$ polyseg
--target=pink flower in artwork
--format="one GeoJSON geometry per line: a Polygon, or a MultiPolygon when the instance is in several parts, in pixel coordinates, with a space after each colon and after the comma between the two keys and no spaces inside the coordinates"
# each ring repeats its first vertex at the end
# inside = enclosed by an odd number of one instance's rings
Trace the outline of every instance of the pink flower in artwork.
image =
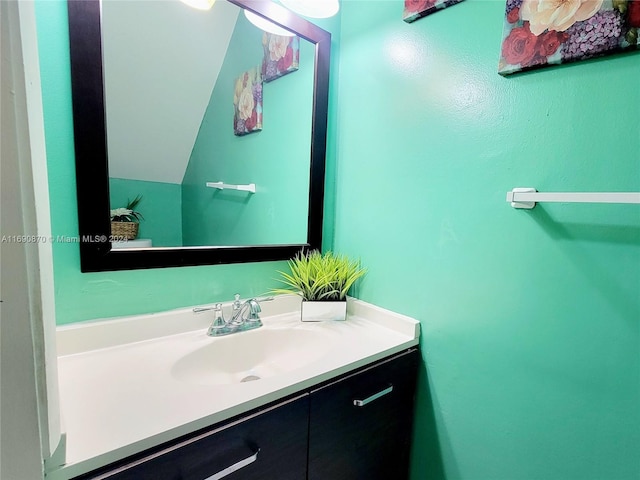
{"type": "Polygon", "coordinates": [[[520,9],[520,15],[523,21],[530,21],[530,29],[533,34],[537,36],[541,34],[546,30],[565,31],[575,23],[581,21],[587,20],[598,12],[602,6],[604,0],[524,0],[520,9]]]}
{"type": "Polygon", "coordinates": [[[558,49],[562,43],[566,41],[568,37],[568,34],[561,32],[557,32],[552,30],[544,33],[538,37],[537,46],[537,53],[542,56],[547,57],[554,54],[558,49]]]}
{"type": "Polygon", "coordinates": [[[518,22],[519,18],[520,10],[519,6],[509,11],[507,15],[507,21],[512,24],[518,22]]]}
{"type": "Polygon", "coordinates": [[[239,117],[244,120],[248,119],[251,115],[252,111],[254,111],[255,105],[251,84],[250,86],[245,87],[241,93],[237,107],[238,111],[239,117]]]}
{"type": "Polygon", "coordinates": [[[503,43],[502,51],[502,55],[506,62],[513,65],[518,64],[525,66],[541,65],[547,62],[547,57],[557,52],[563,42],[567,40],[568,36],[565,32],[548,31],[539,36],[535,35],[531,32],[529,22],[524,22],[522,27],[513,28],[503,43]]]}
{"type": "Polygon", "coordinates": [[[422,12],[435,5],[436,0],[405,0],[405,17],[407,14],[416,13],[422,12]]]}
{"type": "Polygon", "coordinates": [[[263,81],[269,82],[298,69],[299,59],[299,37],[281,36],[264,32],[262,41],[264,53],[262,64],[263,81]]]}
{"type": "Polygon", "coordinates": [[[278,71],[284,72],[288,70],[291,66],[293,62],[293,49],[289,46],[286,50],[284,54],[277,62],[277,67],[278,71]]]}
{"type": "Polygon", "coordinates": [[[253,68],[239,76],[236,80],[234,88],[234,134],[239,136],[262,129],[262,76],[258,68],[253,68]]]}
{"type": "Polygon", "coordinates": [[[253,130],[256,126],[257,124],[257,112],[253,109],[249,117],[244,120],[246,130],[249,131],[253,130]]]}
{"type": "Polygon", "coordinates": [[[277,61],[285,56],[288,47],[291,41],[290,37],[283,36],[277,35],[271,35],[269,39],[268,47],[269,51],[270,60],[277,61]]]}
{"type": "Polygon", "coordinates": [[[521,27],[513,28],[503,43],[502,48],[502,55],[506,62],[513,65],[520,64],[525,64],[533,59],[537,52],[537,38],[530,30],[528,21],[521,27]]]}
{"type": "Polygon", "coordinates": [[[628,22],[630,27],[636,27],[640,28],[640,0],[630,0],[628,3],[628,22]]]}

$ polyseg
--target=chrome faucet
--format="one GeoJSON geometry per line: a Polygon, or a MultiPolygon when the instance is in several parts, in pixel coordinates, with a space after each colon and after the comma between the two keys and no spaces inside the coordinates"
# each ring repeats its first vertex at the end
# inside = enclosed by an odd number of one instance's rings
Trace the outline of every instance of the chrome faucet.
{"type": "Polygon", "coordinates": [[[260,302],[273,300],[273,297],[259,298],[261,299],[251,298],[241,303],[239,294],[235,294],[235,299],[232,305],[232,311],[230,320],[225,320],[221,302],[217,303],[215,307],[193,308],[194,313],[198,313],[211,310],[214,310],[215,317],[207,331],[207,335],[212,336],[222,336],[258,328],[263,325],[259,315],[261,311],[260,302]]]}

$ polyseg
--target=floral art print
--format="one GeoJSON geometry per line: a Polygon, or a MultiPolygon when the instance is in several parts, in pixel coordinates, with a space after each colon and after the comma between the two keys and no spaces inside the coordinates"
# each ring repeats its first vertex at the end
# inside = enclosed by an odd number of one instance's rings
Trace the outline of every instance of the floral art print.
{"type": "Polygon", "coordinates": [[[254,67],[237,78],[235,84],[233,104],[234,104],[234,135],[241,136],[256,131],[262,130],[262,91],[263,87],[262,80],[262,76],[259,67],[254,67]]]}
{"type": "Polygon", "coordinates": [[[464,0],[405,0],[404,5],[404,9],[403,20],[408,23],[410,23],[418,19],[428,15],[446,7],[459,3],[464,0]]]}
{"type": "Polygon", "coordinates": [[[268,82],[274,80],[284,75],[299,69],[299,37],[295,36],[282,36],[264,32],[262,39],[264,54],[262,65],[262,69],[263,81],[268,82]]]}
{"type": "Polygon", "coordinates": [[[501,56],[498,70],[500,74],[505,75],[528,69],[586,59],[636,48],[640,45],[639,37],[640,29],[640,0],[507,0],[501,56]]]}

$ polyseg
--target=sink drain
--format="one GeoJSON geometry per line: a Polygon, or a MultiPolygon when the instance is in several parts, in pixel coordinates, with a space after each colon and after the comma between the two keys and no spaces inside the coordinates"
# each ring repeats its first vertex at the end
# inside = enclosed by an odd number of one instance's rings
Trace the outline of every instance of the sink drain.
{"type": "Polygon", "coordinates": [[[241,383],[246,382],[258,380],[260,380],[260,377],[255,375],[249,375],[245,377],[240,381],[241,383]]]}

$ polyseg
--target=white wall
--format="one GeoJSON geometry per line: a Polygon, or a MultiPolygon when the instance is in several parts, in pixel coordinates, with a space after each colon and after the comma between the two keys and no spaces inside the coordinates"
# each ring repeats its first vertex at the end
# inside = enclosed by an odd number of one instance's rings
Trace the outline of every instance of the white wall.
{"type": "MultiPolygon", "coordinates": [[[[194,9],[178,1],[135,1],[109,0],[102,3],[103,54],[105,69],[105,90],[108,139],[109,168],[111,177],[179,184],[181,183],[207,106],[225,56],[240,8],[225,1],[217,1],[211,10],[205,11],[194,9]]],[[[229,109],[232,116],[232,92],[229,92],[229,109]]]]}
{"type": "Polygon", "coordinates": [[[43,458],[49,458],[61,444],[56,365],[53,272],[43,120],[37,49],[34,6],[32,2],[0,2],[1,42],[2,61],[0,99],[2,106],[0,146],[1,161],[0,180],[1,211],[0,280],[1,355],[0,378],[0,477],[4,480],[35,480],[43,477],[43,458]]]}

